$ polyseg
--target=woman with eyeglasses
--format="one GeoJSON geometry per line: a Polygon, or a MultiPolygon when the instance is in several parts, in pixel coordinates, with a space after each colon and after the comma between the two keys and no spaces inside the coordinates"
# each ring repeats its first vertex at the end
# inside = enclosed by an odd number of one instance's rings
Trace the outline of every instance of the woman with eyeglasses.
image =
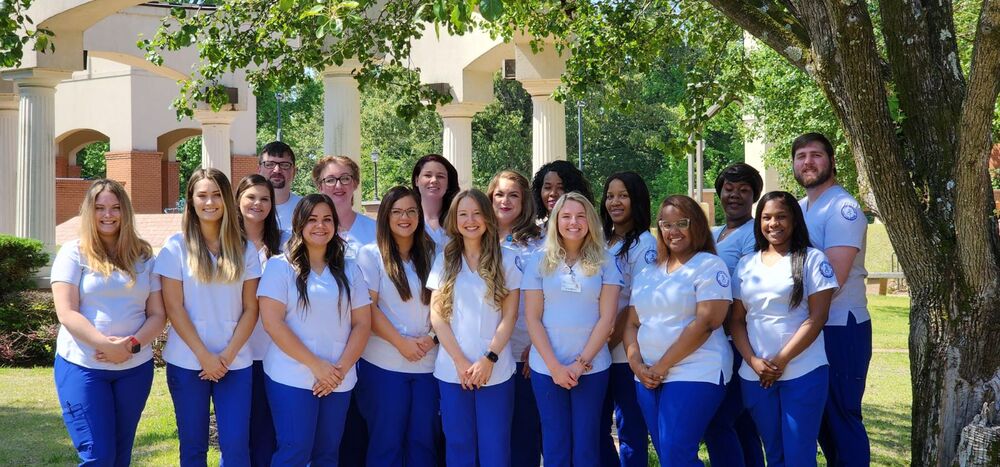
{"type": "Polygon", "coordinates": [[[651,220],[649,191],[642,177],[636,173],[628,171],[614,174],[607,179],[603,190],[604,198],[600,210],[607,247],[623,276],[624,284],[616,308],[617,315],[613,332],[609,340],[612,358],[608,389],[601,415],[601,453],[603,465],[638,466],[646,466],[648,455],[648,432],[636,399],[635,376],[629,366],[622,341],[622,330],[628,315],[625,311],[631,295],[631,285],[636,272],[648,264],[654,263],[656,258],[656,241],[649,230],[651,220]],[[611,436],[612,416],[616,425],[618,437],[618,450],[611,436]]]}
{"type": "Polygon", "coordinates": [[[629,362],[636,378],[636,396],[661,464],[665,466],[701,466],[697,450],[706,428],[722,401],[732,372],[732,352],[722,328],[731,300],[730,275],[724,262],[717,256],[706,217],[699,204],[687,196],[675,195],[667,198],[660,205],[657,222],[658,230],[656,261],[642,269],[634,278],[623,338],[629,362]]]}
{"type": "Polygon", "coordinates": [[[438,351],[434,372],[439,384],[442,423],[446,442],[446,462],[448,466],[506,467],[511,465],[511,421],[514,399],[514,384],[511,377],[516,370],[509,342],[516,320],[521,273],[515,265],[514,256],[500,246],[496,219],[489,199],[480,191],[473,189],[460,192],[453,201],[446,222],[449,239],[442,254],[437,255],[426,285],[431,291],[431,321],[443,351],[438,351]]]}
{"type": "Polygon", "coordinates": [[[424,216],[424,223],[426,231],[433,241],[442,249],[446,241],[446,234],[445,222],[448,211],[455,196],[460,190],[457,171],[453,165],[441,155],[435,154],[429,154],[422,157],[415,163],[411,176],[411,186],[418,191],[424,216]]]}
{"type": "MultiPolygon", "coordinates": [[[[501,245],[515,253],[515,264],[523,274],[526,260],[541,244],[539,227],[535,224],[534,205],[530,195],[529,181],[517,172],[507,170],[497,173],[488,185],[487,195],[492,201],[497,220],[501,245]]],[[[515,386],[515,397],[511,439],[511,466],[528,466],[541,465],[541,429],[537,406],[531,385],[528,358],[530,347],[530,338],[524,318],[524,301],[522,293],[519,302],[519,307],[515,328],[510,341],[517,368],[514,376],[515,386]]]]}
{"type": "Polygon", "coordinates": [[[823,333],[833,295],[839,286],[833,268],[822,251],[811,248],[806,224],[798,200],[788,192],[770,192],[758,202],[754,227],[756,252],[740,260],[733,282],[734,306],[729,324],[733,341],[743,358],[739,371],[743,400],[752,415],[764,444],[768,465],[815,466],[817,441],[828,391],[829,371],[823,333]]]}
{"type": "Polygon", "coordinates": [[[60,324],[56,345],[54,369],[56,388],[64,422],[82,465],[129,466],[136,430],[153,382],[153,354],[151,344],[164,328],[165,318],[158,276],[153,273],[154,256],[150,245],[139,237],[136,231],[131,203],[123,187],[113,180],[101,179],[94,182],[87,191],[80,209],[80,239],[66,243],[60,249],[52,265],[51,284],[56,313],[60,324]]]}
{"type": "Polygon", "coordinates": [[[532,384],[535,394],[542,426],[543,458],[548,465],[600,466],[600,412],[607,389],[611,358],[607,343],[613,327],[619,293],[624,284],[620,271],[606,250],[598,216],[590,202],[579,192],[569,192],[560,197],[553,209],[543,247],[534,254],[526,265],[521,287],[524,291],[526,319],[532,344],[529,357],[532,384]]]}
{"type": "Polygon", "coordinates": [[[160,275],[166,312],[171,324],[163,354],[167,364],[167,384],[173,400],[180,443],[180,462],[182,466],[205,465],[209,440],[210,401],[214,404],[222,462],[232,465],[249,465],[249,427],[252,390],[252,361],[247,342],[258,319],[256,292],[261,270],[257,252],[253,244],[246,241],[239,229],[238,211],[228,178],[219,169],[197,169],[189,178],[185,197],[188,201],[182,220],[183,231],[167,239],[155,262],[154,272],[160,275]]]}
{"type": "Polygon", "coordinates": [[[437,382],[432,374],[438,349],[431,332],[430,315],[430,291],[426,286],[435,251],[434,243],[424,230],[424,220],[416,191],[398,185],[385,193],[380,206],[377,221],[377,243],[362,246],[358,259],[358,264],[365,279],[372,302],[372,333],[358,366],[357,402],[367,422],[369,437],[367,460],[369,466],[394,466],[429,467],[436,464],[436,445],[439,399],[437,382]]]}
{"type": "Polygon", "coordinates": [[[356,266],[346,262],[344,241],[337,236],[338,220],[333,202],[325,194],[309,194],[298,203],[292,217],[292,234],[285,253],[268,259],[258,292],[265,329],[273,339],[264,361],[268,398],[272,408],[278,447],[271,461],[274,466],[338,465],[340,445],[352,392],[357,380],[355,365],[365,346],[370,332],[369,298],[365,282],[356,266]]]}

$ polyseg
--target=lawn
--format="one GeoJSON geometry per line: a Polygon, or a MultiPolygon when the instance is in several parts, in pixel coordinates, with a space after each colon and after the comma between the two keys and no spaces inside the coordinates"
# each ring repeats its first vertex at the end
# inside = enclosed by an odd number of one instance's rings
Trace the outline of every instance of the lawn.
{"type": "MultiPolygon", "coordinates": [[[[909,464],[911,390],[909,383],[909,360],[906,352],[909,302],[905,296],[869,296],[874,328],[874,353],[869,374],[864,412],[872,444],[873,466],[900,466],[909,464]]],[[[70,465],[76,463],[76,456],[61,420],[50,368],[16,369],[0,368],[0,444],[0,465],[70,465]]],[[[138,430],[133,460],[135,465],[174,465],[178,464],[176,429],[170,397],[166,387],[164,370],[157,369],[151,395],[138,430]]],[[[218,465],[218,451],[211,451],[209,457],[209,465],[218,465]]],[[[821,466],[825,464],[820,454],[821,466]]]]}

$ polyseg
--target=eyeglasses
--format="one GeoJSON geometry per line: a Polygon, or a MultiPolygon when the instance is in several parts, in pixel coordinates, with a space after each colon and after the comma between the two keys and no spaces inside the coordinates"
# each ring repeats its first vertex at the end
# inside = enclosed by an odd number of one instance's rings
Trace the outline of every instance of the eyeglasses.
{"type": "Polygon", "coordinates": [[[290,162],[263,161],[258,164],[262,167],[269,170],[273,170],[276,166],[285,171],[290,170],[294,165],[290,162]]]}
{"type": "Polygon", "coordinates": [[[663,220],[658,220],[657,223],[660,229],[667,231],[675,227],[680,230],[687,230],[690,226],[690,218],[684,218],[674,222],[670,222],[663,220]]]}
{"type": "Polygon", "coordinates": [[[404,218],[402,217],[411,218],[416,218],[418,214],[418,209],[412,208],[407,210],[393,209],[390,211],[390,215],[395,218],[404,218]]]}
{"type": "Polygon", "coordinates": [[[344,186],[350,185],[354,180],[353,176],[349,174],[345,174],[339,177],[330,176],[322,179],[321,182],[324,185],[330,187],[335,187],[338,182],[344,186]]]}

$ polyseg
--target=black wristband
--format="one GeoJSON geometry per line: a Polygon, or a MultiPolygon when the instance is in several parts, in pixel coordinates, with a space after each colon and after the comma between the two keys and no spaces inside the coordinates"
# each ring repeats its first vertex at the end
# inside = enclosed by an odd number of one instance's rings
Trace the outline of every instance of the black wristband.
{"type": "Polygon", "coordinates": [[[490,350],[487,350],[487,351],[484,355],[490,362],[495,363],[498,361],[499,357],[496,353],[490,350]]]}
{"type": "Polygon", "coordinates": [[[433,335],[432,338],[435,345],[439,345],[440,343],[439,338],[435,335],[433,335]]]}

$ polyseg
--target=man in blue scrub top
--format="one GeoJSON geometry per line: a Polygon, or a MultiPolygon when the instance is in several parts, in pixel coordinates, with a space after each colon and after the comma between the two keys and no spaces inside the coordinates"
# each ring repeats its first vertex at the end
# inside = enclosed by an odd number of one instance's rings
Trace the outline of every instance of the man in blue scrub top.
{"type": "Polygon", "coordinates": [[[830,366],[830,389],[820,433],[819,441],[829,466],[867,466],[871,462],[869,441],[862,419],[862,401],[872,350],[872,328],[865,293],[865,278],[867,274],[864,263],[867,220],[858,201],[837,183],[833,148],[827,137],[817,133],[807,133],[795,139],[792,145],[792,160],[795,179],[806,189],[807,196],[800,201],[812,246],[823,251],[832,265],[840,288],[833,297],[828,320],[824,330],[826,351],[830,366]]]}

